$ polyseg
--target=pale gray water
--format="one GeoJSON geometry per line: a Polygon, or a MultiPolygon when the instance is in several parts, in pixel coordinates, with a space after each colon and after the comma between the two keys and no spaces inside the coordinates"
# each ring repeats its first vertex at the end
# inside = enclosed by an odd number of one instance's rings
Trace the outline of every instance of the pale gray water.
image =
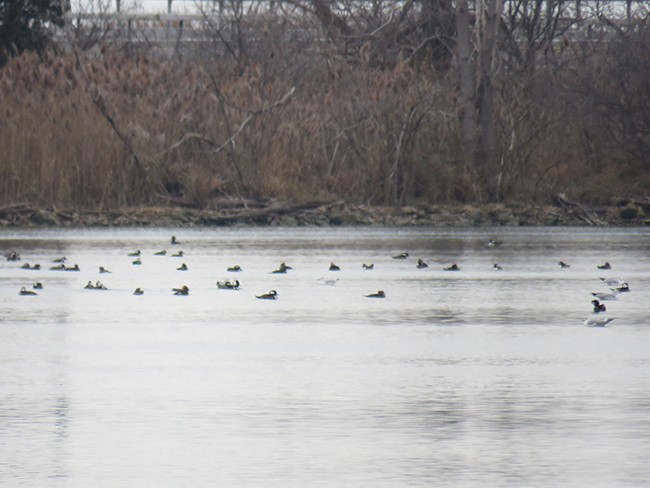
{"type": "Polygon", "coordinates": [[[0,261],[0,486],[15,487],[430,487],[434,486],[475,487],[522,486],[585,487],[650,486],[650,230],[646,229],[283,229],[214,228],[210,229],[157,229],[1,231],[0,250],[18,250],[21,262],[0,261]],[[625,278],[633,291],[605,304],[615,321],[606,328],[586,328],[582,322],[590,313],[590,291],[606,291],[598,276],[625,278]],[[49,272],[50,260],[63,255],[82,272],[49,272]],[[18,296],[18,289],[40,280],[45,286],[38,296],[18,296]],[[227,278],[241,280],[240,291],[217,290],[215,282],[227,278]],[[153,257],[153,251],[184,249],[186,258],[153,257]],[[253,296],[274,288],[280,293],[277,301],[259,301],[253,296]],[[88,280],[101,280],[110,291],[90,291],[83,288],[88,280]],[[143,265],[134,267],[126,253],[141,248],[143,265]],[[268,274],[283,261],[295,268],[286,275],[268,274]],[[191,296],[172,296],[170,288],[188,284],[191,296]],[[25,262],[42,264],[42,272],[18,269],[25,262]],[[317,278],[340,278],[336,286],[319,286],[317,278]],[[387,291],[385,300],[362,297],[380,289],[387,291]],[[428,270],[415,269],[418,256],[430,263],[428,270]],[[494,249],[485,244],[492,236],[504,242],[494,249]],[[402,251],[411,253],[408,261],[390,259],[402,251]],[[238,263],[245,271],[236,275],[225,270],[238,263]],[[609,272],[595,269],[606,260],[614,266],[609,272]],[[327,271],[331,260],[343,268],[339,273],[327,271]],[[97,274],[99,264],[113,271],[110,275],[97,274]],[[144,287],[145,296],[132,296],[134,287],[144,287]],[[455,261],[461,272],[442,271],[455,261]],[[570,269],[558,269],[559,259],[572,264],[570,269]],[[363,271],[360,264],[373,262],[375,270],[363,271]],[[190,267],[188,272],[175,271],[183,261],[190,267]],[[173,233],[183,244],[168,245],[173,233]],[[504,266],[502,271],[490,270],[495,261],[504,266]]]}

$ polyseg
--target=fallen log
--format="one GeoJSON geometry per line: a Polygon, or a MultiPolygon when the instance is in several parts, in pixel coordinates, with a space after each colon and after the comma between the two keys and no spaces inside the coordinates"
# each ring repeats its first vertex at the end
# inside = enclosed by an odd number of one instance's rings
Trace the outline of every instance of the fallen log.
{"type": "Polygon", "coordinates": [[[326,201],[312,201],[298,204],[274,205],[264,208],[238,212],[226,215],[212,216],[205,216],[201,219],[204,225],[226,225],[241,221],[255,221],[271,217],[305,210],[309,210],[333,203],[326,201]]]}

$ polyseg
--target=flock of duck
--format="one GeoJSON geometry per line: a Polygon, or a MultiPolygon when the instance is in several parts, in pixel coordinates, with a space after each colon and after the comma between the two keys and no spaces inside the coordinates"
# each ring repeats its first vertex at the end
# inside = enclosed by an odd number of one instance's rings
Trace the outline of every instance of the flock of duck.
{"type": "MultiPolygon", "coordinates": [[[[607,292],[591,292],[592,315],[584,320],[584,325],[594,327],[605,327],[615,319],[604,314],[608,310],[603,302],[616,299],[620,294],[630,292],[629,284],[621,278],[601,278],[601,283],[609,287],[607,292]]],[[[77,263],[68,267],[66,257],[60,257],[52,261],[51,271],[76,272],[81,271],[77,263]]],[[[239,290],[241,285],[238,279],[220,281],[216,283],[218,289],[233,290],[239,290]]],[[[28,296],[33,296],[38,294],[37,290],[42,290],[44,285],[40,282],[36,282],[30,289],[24,286],[20,288],[19,295],[28,296]]],[[[254,297],[261,300],[275,300],[279,298],[277,290],[270,290],[254,297]]],[[[90,290],[109,290],[102,282],[98,280],[94,282],[88,281],[84,288],[90,290]]],[[[170,289],[173,295],[186,296],[190,294],[190,288],[186,285],[170,289]]],[[[133,259],[132,265],[137,266],[142,265],[141,251],[138,250],[127,254],[133,259]]],[[[286,274],[292,267],[283,262],[270,274],[286,274]]],[[[11,251],[5,254],[6,261],[21,261],[21,256],[15,251],[11,251]]],[[[363,295],[364,297],[382,299],[388,295],[382,290],[363,295]]],[[[326,279],[321,277],[317,280],[320,285],[337,285],[338,279],[326,279]]],[[[42,265],[25,263],[19,268],[27,270],[42,270],[42,265]]],[[[443,268],[444,271],[455,272],[460,271],[459,264],[453,263],[443,268]]],[[[406,260],[411,259],[409,253],[405,252],[391,257],[396,260],[406,260]]],[[[243,268],[239,265],[234,265],[227,268],[228,273],[235,273],[242,272],[243,268]]],[[[418,258],[415,268],[424,269],[430,267],[423,259],[418,258]]],[[[612,266],[608,261],[596,268],[600,270],[611,270],[612,266]]],[[[362,263],[362,270],[374,270],[374,263],[362,263]]],[[[331,261],[328,271],[341,271],[340,267],[331,261]]],[[[494,247],[500,245],[500,241],[489,239],[487,247],[494,247]]],[[[558,261],[558,266],[563,270],[572,266],[563,261],[558,261]]],[[[112,272],[103,266],[99,266],[99,274],[109,274],[112,272]]],[[[133,295],[138,296],[144,295],[144,290],[139,287],[133,291],[133,295]]],[[[183,262],[176,270],[185,272],[190,268],[183,262]]],[[[169,241],[172,246],[181,244],[173,235],[169,241]]],[[[184,252],[180,250],[169,256],[183,258],[184,252]]],[[[504,269],[498,263],[494,263],[492,268],[495,272],[504,269]]],[[[168,255],[166,249],[153,253],[157,256],[163,256],[168,255]]]]}
{"type": "MultiPolygon", "coordinates": [[[[67,257],[60,257],[53,260],[49,271],[77,272],[81,270],[78,264],[67,266],[67,257]]],[[[239,290],[240,286],[239,279],[218,281],[216,284],[218,289],[239,290]]],[[[36,282],[30,290],[24,286],[20,288],[19,295],[26,296],[34,296],[38,294],[36,290],[42,290],[44,285],[40,282],[36,282]]],[[[84,288],[88,290],[109,290],[100,280],[94,282],[88,281],[84,288]]],[[[254,296],[259,300],[275,300],[279,298],[277,290],[270,290],[266,293],[254,296]]],[[[171,292],[175,295],[187,296],[191,293],[187,284],[177,288],[172,288],[171,292]]],[[[142,265],[140,249],[127,254],[134,259],[131,264],[137,266],[142,265]]],[[[270,274],[286,274],[292,267],[283,262],[270,274]]],[[[6,260],[14,262],[21,261],[21,257],[19,253],[13,250],[5,254],[6,260]]],[[[367,298],[386,298],[386,293],[382,290],[363,295],[367,298]]],[[[33,264],[25,263],[19,268],[27,270],[40,270],[44,268],[39,264],[33,264]]],[[[339,279],[331,279],[319,278],[318,283],[324,285],[335,285],[339,279]]],[[[227,268],[227,272],[234,273],[242,272],[243,268],[238,264],[227,268]]],[[[405,252],[391,257],[397,260],[409,260],[409,254],[405,252]]],[[[423,260],[418,258],[416,268],[421,269],[429,267],[423,260]]],[[[363,263],[362,270],[374,270],[374,263],[363,263]]],[[[454,263],[444,269],[448,271],[460,271],[458,265],[454,263]]],[[[144,295],[144,290],[139,286],[133,291],[133,295],[138,296],[144,295]]],[[[99,266],[99,274],[109,274],[112,272],[103,266],[99,266]]],[[[340,267],[332,262],[329,267],[329,271],[341,271],[340,267]]],[[[176,271],[185,271],[189,269],[186,263],[182,263],[176,271]]],[[[155,257],[168,255],[166,250],[154,252],[155,257]]],[[[184,252],[181,250],[173,254],[169,254],[173,257],[184,257],[184,252]]],[[[180,244],[176,237],[172,236],[170,242],[172,246],[180,244]]],[[[494,241],[490,241],[490,245],[494,245],[494,241]]]]}
{"type": "MultiPolygon", "coordinates": [[[[66,256],[53,259],[49,271],[77,272],[82,271],[77,263],[68,267],[66,256]]],[[[33,296],[38,295],[37,290],[44,290],[42,282],[37,282],[29,289],[25,286],[20,287],[19,296],[33,296]]],[[[216,283],[218,289],[233,290],[240,290],[240,284],[238,279],[220,281],[216,283]]],[[[263,300],[275,300],[279,298],[277,290],[270,290],[254,297],[263,300]]],[[[88,281],[84,288],[88,290],[109,290],[100,280],[94,282],[88,281]]],[[[190,294],[190,289],[186,284],[179,287],[170,289],[173,295],[186,296],[190,294]]],[[[135,266],[142,266],[141,253],[140,249],[127,254],[134,259],[131,264],[135,266]]],[[[13,250],[5,254],[5,260],[13,262],[22,261],[19,252],[13,250]]],[[[286,274],[292,267],[283,262],[270,274],[286,274]]],[[[34,270],[38,271],[43,269],[40,264],[33,264],[25,263],[19,268],[27,270],[34,270]]],[[[385,291],[380,290],[363,296],[370,298],[386,298],[385,291]]],[[[243,268],[239,265],[234,265],[227,268],[227,272],[234,273],[242,272],[243,268]]],[[[327,280],[320,278],[319,283],[327,285],[335,285],[338,280],[327,280]]],[[[136,296],[144,296],[144,290],[138,286],[132,293],[136,296]]],[[[109,274],[112,272],[103,266],[99,266],[99,274],[109,274]]],[[[189,269],[186,263],[182,263],[176,271],[188,271],[189,269]]],[[[177,253],[168,254],[173,257],[184,257],[184,252],[180,249],[177,253]]],[[[172,246],[181,244],[176,237],[172,236],[170,242],[172,246]]],[[[167,256],[167,250],[161,250],[154,253],[155,256],[167,256]]],[[[340,267],[331,262],[329,271],[339,271],[340,267]]],[[[394,259],[408,259],[408,253],[404,253],[394,257],[394,259]]],[[[363,269],[368,270],[374,269],[374,264],[363,264],[363,269]]],[[[419,259],[418,267],[426,267],[423,261],[419,259]]]]}
{"type": "MultiPolygon", "coordinates": [[[[601,283],[608,287],[608,291],[604,292],[591,292],[592,298],[591,302],[592,308],[592,316],[585,318],[584,325],[592,327],[605,327],[616,318],[600,315],[607,311],[606,305],[602,302],[612,300],[616,300],[620,294],[630,292],[630,288],[628,282],[620,278],[606,278],[600,277],[601,283]]],[[[608,261],[603,264],[596,267],[600,270],[611,270],[612,266],[608,261]]],[[[562,261],[558,262],[559,267],[563,269],[570,268],[570,265],[562,261]]]]}

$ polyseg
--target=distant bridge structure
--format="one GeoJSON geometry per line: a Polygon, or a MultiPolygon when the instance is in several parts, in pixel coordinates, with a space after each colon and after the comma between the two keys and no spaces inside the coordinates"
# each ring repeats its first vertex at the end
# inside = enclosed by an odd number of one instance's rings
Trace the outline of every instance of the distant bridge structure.
{"type": "MultiPolygon", "coordinates": [[[[70,10],[65,14],[65,28],[57,34],[61,41],[86,42],[89,46],[100,41],[145,46],[159,50],[165,56],[190,47],[195,48],[208,43],[214,44],[216,33],[224,34],[230,32],[235,22],[245,21],[238,26],[246,26],[246,20],[259,15],[304,15],[304,11],[295,6],[295,2],[286,2],[282,0],[248,0],[232,3],[228,0],[141,0],[136,4],[143,7],[137,10],[135,0],[114,0],[103,4],[104,8],[101,12],[80,9],[70,10]],[[239,5],[239,21],[232,10],[233,5],[239,5]]],[[[590,30],[595,26],[593,20],[603,15],[616,22],[622,24],[650,15],[650,10],[645,0],[569,0],[564,3],[563,23],[590,30]]],[[[354,10],[355,6],[367,5],[368,0],[345,0],[345,8],[354,10]]],[[[395,0],[386,4],[394,7],[399,6],[402,0],[395,0]]],[[[506,10],[511,0],[504,0],[506,10]]],[[[253,22],[249,28],[256,28],[253,22]]],[[[333,2],[334,10],[337,2],[333,2]]]]}
{"type": "MultiPolygon", "coordinates": [[[[224,13],[235,4],[243,11],[272,12],[280,6],[285,10],[289,8],[295,8],[295,2],[289,2],[282,0],[244,0],[233,2],[229,0],[109,0],[102,4],[104,8],[104,13],[120,13],[125,14],[137,12],[153,14],[183,14],[224,13]]],[[[609,12],[615,12],[620,19],[632,20],[637,12],[641,11],[647,15],[648,11],[646,0],[567,0],[562,3],[573,11],[579,20],[585,11],[597,15],[609,12]],[[639,9],[634,7],[645,5],[645,8],[639,9]]],[[[340,7],[336,1],[329,3],[333,11],[351,8],[353,11],[356,6],[367,6],[370,0],[346,0],[340,2],[340,7]]],[[[76,13],[92,13],[90,8],[84,8],[84,0],[80,0],[75,6],[76,13]]],[[[398,8],[406,0],[394,0],[386,4],[398,8]]],[[[69,0],[61,0],[63,1],[70,5],[69,0]]],[[[306,0],[307,5],[310,0],[306,0]]],[[[506,4],[510,1],[505,0],[506,4]]],[[[470,4],[474,2],[470,0],[470,4]]]]}

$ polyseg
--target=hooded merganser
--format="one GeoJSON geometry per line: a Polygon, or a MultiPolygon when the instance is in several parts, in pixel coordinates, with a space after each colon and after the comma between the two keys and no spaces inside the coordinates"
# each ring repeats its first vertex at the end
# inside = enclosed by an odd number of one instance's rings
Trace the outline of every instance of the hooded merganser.
{"type": "Polygon", "coordinates": [[[606,262],[602,265],[598,265],[597,268],[601,270],[610,270],[611,268],[611,266],[609,262],[606,262]]]}
{"type": "Polygon", "coordinates": [[[392,259],[400,259],[402,260],[407,259],[409,258],[409,254],[406,252],[400,254],[392,257],[394,258],[392,259]]]}
{"type": "Polygon", "coordinates": [[[374,263],[370,263],[372,264],[362,264],[362,268],[365,270],[370,270],[374,269],[374,263]]]}
{"type": "Polygon", "coordinates": [[[62,262],[61,264],[54,266],[50,267],[50,270],[57,270],[62,271],[66,270],[66,268],[64,264],[62,262]]]}
{"type": "Polygon", "coordinates": [[[172,245],[176,245],[180,244],[179,240],[178,242],[176,236],[171,236],[171,240],[170,241],[172,245]]]}
{"type": "Polygon", "coordinates": [[[417,263],[416,268],[420,269],[427,268],[428,268],[428,264],[421,259],[419,258],[417,263]]]}
{"type": "Polygon", "coordinates": [[[136,260],[132,261],[132,264],[135,265],[141,265],[142,263],[141,259],[138,257],[136,260]]]}
{"type": "Polygon", "coordinates": [[[178,271],[187,271],[188,269],[187,265],[184,263],[182,263],[180,267],[177,268],[178,271]]]}
{"type": "Polygon", "coordinates": [[[88,289],[93,289],[95,288],[92,282],[93,281],[88,281],[85,287],[83,288],[88,289]]]}
{"type": "Polygon", "coordinates": [[[144,294],[144,291],[140,288],[136,288],[133,293],[133,295],[139,296],[144,294]]]}
{"type": "Polygon", "coordinates": [[[446,268],[443,269],[446,271],[460,271],[460,269],[456,263],[453,263],[452,265],[446,268]]]}
{"type": "Polygon", "coordinates": [[[35,283],[32,287],[34,289],[43,289],[43,286],[41,282],[39,282],[35,283]]]}
{"type": "Polygon", "coordinates": [[[128,254],[129,257],[139,257],[141,255],[141,251],[139,250],[137,250],[128,254]]]}
{"type": "Polygon", "coordinates": [[[107,269],[102,266],[99,266],[99,272],[100,274],[104,274],[111,273],[111,271],[107,269]]]}
{"type": "Polygon", "coordinates": [[[278,293],[274,290],[270,290],[269,292],[261,295],[256,295],[256,298],[260,299],[273,300],[277,299],[278,297],[278,293]]]}
{"type": "Polygon", "coordinates": [[[496,263],[494,264],[492,269],[495,270],[502,270],[502,267],[498,264],[496,263]]]}
{"type": "Polygon", "coordinates": [[[239,272],[243,271],[241,267],[238,265],[237,265],[227,268],[227,271],[230,272],[239,272]]]}
{"type": "Polygon", "coordinates": [[[331,263],[329,269],[331,271],[340,271],[340,267],[332,262],[331,263]]]}
{"type": "Polygon", "coordinates": [[[166,255],[167,251],[165,250],[160,250],[162,251],[155,252],[154,255],[157,256],[162,256],[166,255]]]}
{"type": "Polygon", "coordinates": [[[494,239],[490,239],[487,244],[489,247],[493,247],[497,246],[501,244],[501,241],[498,241],[494,239]]]}
{"type": "Polygon", "coordinates": [[[12,251],[7,254],[6,255],[6,260],[9,261],[17,261],[21,260],[20,256],[16,251],[12,251]]]}
{"type": "Polygon", "coordinates": [[[80,271],[78,264],[73,265],[75,266],[68,267],[64,267],[64,270],[67,271],[73,271],[75,272],[80,271]]]}
{"type": "Polygon", "coordinates": [[[19,295],[37,295],[37,293],[31,290],[28,290],[24,287],[22,287],[19,292],[19,295]]]}
{"type": "Polygon", "coordinates": [[[181,250],[171,256],[173,257],[182,257],[184,256],[184,252],[181,250]]]}
{"type": "Polygon", "coordinates": [[[558,264],[559,267],[562,268],[568,268],[572,265],[570,265],[562,261],[559,261],[558,264]]]}
{"type": "Polygon", "coordinates": [[[66,262],[67,260],[68,259],[64,256],[61,257],[53,260],[52,263],[57,263],[61,264],[66,262]]]}
{"type": "Polygon", "coordinates": [[[375,293],[369,294],[364,296],[368,298],[385,298],[386,296],[384,291],[380,290],[375,293]]]}
{"type": "Polygon", "coordinates": [[[41,265],[39,264],[29,265],[29,263],[26,263],[21,266],[21,269],[32,270],[39,270],[41,269],[41,265]]]}

